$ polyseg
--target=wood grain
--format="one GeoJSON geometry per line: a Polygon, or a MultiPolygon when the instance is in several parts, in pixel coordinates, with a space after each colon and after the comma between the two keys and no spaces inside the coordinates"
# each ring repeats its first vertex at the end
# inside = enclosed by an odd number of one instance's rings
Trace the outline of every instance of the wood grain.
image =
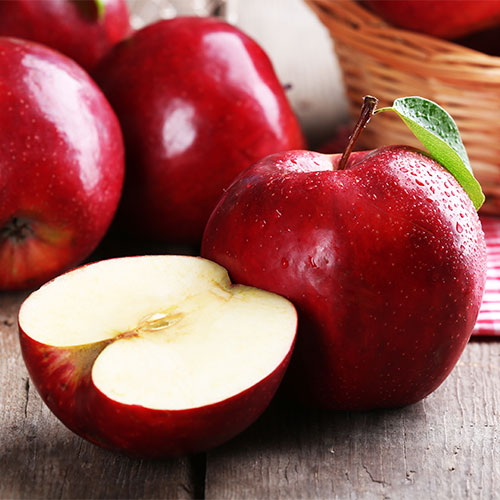
{"type": "MultiPolygon", "coordinates": [[[[47,409],[30,383],[18,346],[16,314],[25,294],[0,294],[0,499],[49,498],[193,498],[224,499],[258,498],[419,499],[483,499],[500,498],[500,443],[499,432],[500,343],[473,343],[468,346],[461,361],[448,380],[435,393],[419,404],[400,410],[365,413],[332,413],[306,410],[275,403],[253,427],[236,439],[205,455],[169,461],[135,460],[103,450],[81,439],[65,428],[47,409]]],[[[328,137],[347,111],[339,70],[326,30],[300,0],[257,0],[246,2],[233,2],[237,24],[259,41],[269,53],[283,82],[293,84],[289,96],[307,135],[314,143],[328,137]]],[[[109,250],[105,243],[103,256],[140,253],[140,249],[109,250]]],[[[196,253],[191,250],[177,249],[173,253],[196,253]]],[[[129,0],[131,4],[146,4],[146,0],[129,0]]],[[[148,8],[163,2],[147,0],[148,8]]]]}
{"type": "Polygon", "coordinates": [[[16,315],[24,294],[1,294],[0,302],[0,499],[43,498],[175,498],[184,499],[200,497],[202,493],[204,468],[204,457],[196,457],[166,461],[151,461],[132,459],[101,449],[79,438],[61,424],[51,413],[43,403],[29,380],[18,345],[16,315]]]}
{"type": "Polygon", "coordinates": [[[275,403],[255,425],[241,436],[207,455],[205,482],[205,456],[166,461],[135,460],[103,450],[77,437],[63,426],[47,409],[30,383],[18,348],[16,318],[18,307],[25,294],[2,294],[0,298],[0,498],[210,498],[347,498],[351,499],[406,498],[458,499],[463,498],[494,498],[500,486],[499,398],[500,368],[500,343],[473,343],[468,346],[459,364],[450,377],[435,393],[419,404],[400,410],[358,413],[333,413],[307,410],[275,403]]]}
{"type": "Polygon", "coordinates": [[[254,427],[238,438],[208,455],[206,483],[206,499],[266,498],[318,498],[363,499],[399,498],[422,499],[496,498],[500,484],[500,434],[499,429],[500,343],[472,343],[467,348],[459,364],[452,374],[438,390],[422,402],[401,410],[355,413],[331,413],[276,406],[266,413],[254,427]]]}

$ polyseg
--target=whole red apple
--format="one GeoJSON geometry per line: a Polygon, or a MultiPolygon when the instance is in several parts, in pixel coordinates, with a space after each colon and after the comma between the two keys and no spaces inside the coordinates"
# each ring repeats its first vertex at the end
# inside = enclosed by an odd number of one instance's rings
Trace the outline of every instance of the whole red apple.
{"type": "Polygon", "coordinates": [[[126,144],[127,170],[120,216],[124,227],[130,232],[155,239],[186,243],[199,243],[208,217],[225,189],[243,169],[259,159],[271,153],[304,146],[299,126],[267,55],[253,40],[231,25],[212,18],[178,18],[156,23],[136,32],[132,38],[114,48],[97,70],[97,79],[120,119],[126,144]]]}
{"type": "Polygon", "coordinates": [[[449,39],[462,36],[500,23],[500,0],[429,0],[425,1],[419,0],[366,0],[362,2],[367,5],[376,13],[395,26],[443,38],[449,39]]]}
{"type": "Polygon", "coordinates": [[[6,36],[26,39],[38,42],[54,48],[75,60],[84,68],[90,71],[114,44],[122,40],[130,33],[129,14],[125,0],[10,0],[0,2],[0,36],[6,36]]]}
{"type": "Polygon", "coordinates": [[[345,164],[341,165],[341,155],[326,155],[305,151],[292,151],[271,155],[250,167],[228,189],[210,218],[203,238],[202,255],[227,268],[233,280],[284,295],[294,303],[299,313],[299,330],[288,378],[288,387],[306,401],[326,408],[355,410],[402,406],[416,402],[435,390],[451,371],[469,339],[481,302],[485,279],[485,242],[479,219],[470,198],[454,177],[425,153],[405,146],[390,146],[367,152],[358,152],[343,156],[345,164]]]}
{"type": "Polygon", "coordinates": [[[119,200],[123,178],[124,157],[122,136],[117,119],[102,93],[84,71],[70,59],[44,46],[15,39],[0,38],[0,183],[2,195],[0,201],[0,289],[16,289],[34,287],[80,262],[95,248],[109,226],[119,200]]]}
{"type": "Polygon", "coordinates": [[[57,278],[30,295],[21,307],[19,315],[20,343],[29,373],[42,398],[61,421],[75,432],[101,446],[140,456],[166,457],[198,452],[217,445],[245,429],[264,411],[279,385],[289,361],[296,333],[297,315],[291,302],[271,293],[240,285],[232,285],[225,270],[215,263],[196,257],[169,256],[133,257],[107,260],[79,268],[57,278]]]}

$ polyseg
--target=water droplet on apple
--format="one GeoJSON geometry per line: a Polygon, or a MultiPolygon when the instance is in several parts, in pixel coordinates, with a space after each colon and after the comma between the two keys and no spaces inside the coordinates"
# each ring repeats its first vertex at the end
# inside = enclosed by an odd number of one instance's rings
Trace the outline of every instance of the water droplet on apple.
{"type": "Polygon", "coordinates": [[[315,261],[313,257],[310,256],[309,258],[309,262],[312,268],[318,268],[318,266],[315,261]]]}
{"type": "Polygon", "coordinates": [[[289,264],[288,260],[286,258],[282,258],[281,261],[281,267],[285,269],[288,268],[289,264]]]}
{"type": "Polygon", "coordinates": [[[463,232],[463,228],[461,224],[457,222],[456,225],[456,230],[458,233],[462,233],[463,232]]]}

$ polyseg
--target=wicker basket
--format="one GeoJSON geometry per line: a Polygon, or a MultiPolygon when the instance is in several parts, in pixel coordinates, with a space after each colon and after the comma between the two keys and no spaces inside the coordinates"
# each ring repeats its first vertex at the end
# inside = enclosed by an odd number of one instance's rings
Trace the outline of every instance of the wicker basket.
{"type": "MultiPolygon", "coordinates": [[[[370,94],[380,98],[379,107],[390,105],[396,97],[418,95],[433,100],[445,108],[456,119],[476,177],[481,184],[487,199],[481,211],[500,214],[500,57],[490,56],[456,44],[421,34],[393,28],[356,2],[347,0],[306,0],[311,7],[330,32],[342,71],[352,118],[358,117],[363,95],[370,94]]],[[[363,148],[372,148],[390,144],[405,144],[420,145],[394,113],[384,113],[376,117],[377,125],[368,127],[359,139],[363,148]]]]}

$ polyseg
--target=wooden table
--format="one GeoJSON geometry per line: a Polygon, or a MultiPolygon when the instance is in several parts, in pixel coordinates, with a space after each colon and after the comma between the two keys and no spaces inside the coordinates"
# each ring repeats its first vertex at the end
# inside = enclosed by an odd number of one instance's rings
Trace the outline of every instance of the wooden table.
{"type": "Polygon", "coordinates": [[[421,499],[500,498],[500,342],[471,342],[449,379],[436,392],[418,404],[399,410],[356,413],[336,413],[307,410],[273,404],[254,426],[232,441],[206,454],[166,461],[152,461],[132,459],[103,450],[81,439],[65,428],[47,409],[29,380],[18,346],[16,316],[24,294],[2,294],[0,300],[0,498],[196,498],[227,499],[258,498],[421,499]]]}

